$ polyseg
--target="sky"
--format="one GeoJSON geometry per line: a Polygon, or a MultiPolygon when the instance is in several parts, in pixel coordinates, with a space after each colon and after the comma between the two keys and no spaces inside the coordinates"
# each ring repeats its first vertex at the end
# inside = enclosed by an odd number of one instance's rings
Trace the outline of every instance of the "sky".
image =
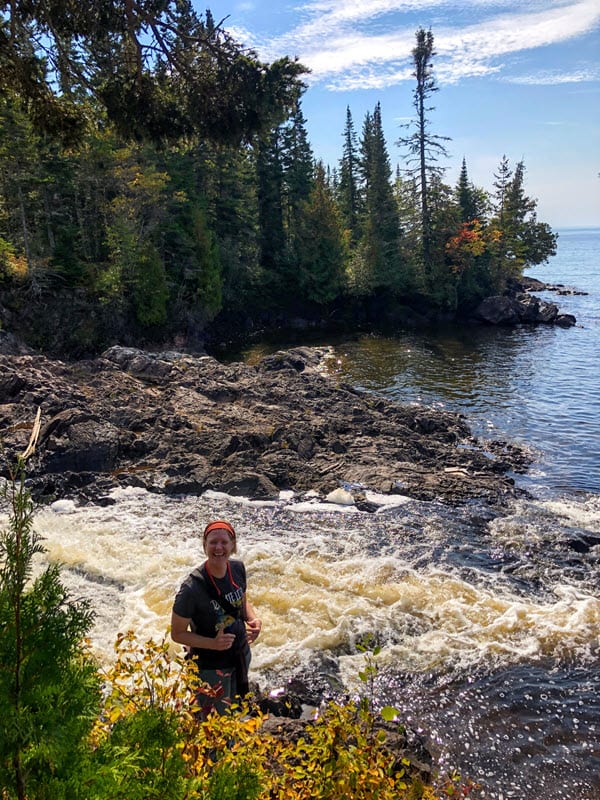
{"type": "Polygon", "coordinates": [[[411,131],[402,126],[414,119],[412,52],[418,27],[432,30],[436,54],[432,63],[439,91],[431,96],[430,133],[448,137],[445,182],[455,186],[464,156],[470,180],[477,186],[491,191],[501,157],[506,156],[512,166],[524,160],[526,193],[538,201],[538,219],[556,228],[600,226],[600,0],[465,0],[456,3],[439,0],[216,0],[195,1],[198,13],[209,7],[213,15],[243,45],[253,49],[262,60],[270,62],[282,56],[297,57],[310,71],[302,104],[314,157],[334,168],[341,158],[347,106],[359,136],[365,116],[380,101],[385,136],[392,166],[406,166],[398,139],[411,131]]]}

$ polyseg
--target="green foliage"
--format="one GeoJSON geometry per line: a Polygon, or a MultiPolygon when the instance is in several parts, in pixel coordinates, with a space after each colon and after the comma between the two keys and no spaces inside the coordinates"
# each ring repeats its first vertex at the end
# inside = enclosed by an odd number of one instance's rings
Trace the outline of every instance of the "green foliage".
{"type": "Polygon", "coordinates": [[[11,91],[24,99],[35,127],[74,144],[86,127],[86,109],[79,98],[91,92],[123,136],[164,143],[199,133],[213,140],[239,142],[284,119],[296,101],[301,88],[300,77],[305,70],[299,63],[284,57],[270,66],[259,61],[254,53],[242,47],[219,26],[215,26],[209,11],[204,19],[196,15],[189,0],[138,0],[126,3],[91,0],[85,3],[44,0],[34,3],[17,0],[0,6],[0,96],[11,91]]]}
{"type": "Polygon", "coordinates": [[[27,797],[57,800],[68,795],[65,789],[80,767],[84,756],[83,743],[91,728],[99,704],[99,683],[95,665],[81,641],[91,626],[92,616],[88,604],[71,600],[60,580],[60,571],[57,565],[49,565],[37,577],[33,576],[34,559],[44,551],[39,535],[33,530],[33,505],[25,484],[25,460],[19,458],[3,491],[3,496],[9,507],[9,527],[0,534],[0,717],[0,784],[6,787],[4,797],[23,800],[27,797]]]}
{"type": "Polygon", "coordinates": [[[310,301],[320,305],[329,303],[339,296],[344,282],[345,270],[348,253],[347,235],[342,223],[341,216],[326,183],[323,165],[319,164],[316,169],[314,187],[302,210],[297,236],[300,271],[300,284],[303,297],[310,301]]]}
{"type": "Polygon", "coordinates": [[[362,195],[359,248],[362,255],[360,286],[370,292],[378,291],[382,289],[400,293],[408,288],[403,266],[400,244],[400,225],[398,209],[390,181],[391,169],[382,126],[381,108],[378,102],[372,115],[368,113],[365,118],[360,145],[360,170],[362,181],[362,195]]]}
{"type": "Polygon", "coordinates": [[[215,236],[208,226],[204,212],[200,207],[193,210],[193,236],[195,245],[196,261],[195,269],[196,277],[196,291],[198,299],[211,318],[221,309],[222,297],[222,284],[219,251],[215,236]]]}
{"type": "Polygon", "coordinates": [[[167,302],[169,294],[166,279],[165,266],[155,246],[150,242],[145,242],[141,249],[137,262],[133,265],[131,279],[132,299],[137,319],[143,326],[161,325],[167,320],[167,302]]]}
{"type": "Polygon", "coordinates": [[[256,167],[257,173],[257,191],[260,257],[261,265],[275,275],[283,264],[286,241],[284,225],[283,191],[284,179],[281,151],[281,129],[274,129],[269,136],[260,140],[258,144],[256,167]]]}
{"type": "Polygon", "coordinates": [[[495,175],[495,216],[490,223],[497,231],[494,268],[502,286],[511,277],[520,277],[525,267],[542,263],[556,253],[557,236],[552,232],[547,224],[538,222],[536,212],[537,202],[525,194],[524,183],[525,167],[523,161],[517,163],[513,173],[507,158],[503,156],[498,171],[495,175]]]}
{"type": "Polygon", "coordinates": [[[85,794],[80,795],[91,800],[118,800],[143,800],[154,797],[163,800],[179,800],[187,796],[186,765],[181,750],[178,746],[180,739],[179,720],[173,713],[163,708],[148,706],[121,718],[113,726],[109,736],[95,749],[88,762],[85,779],[81,781],[85,788],[85,794]]]}
{"type": "Polygon", "coordinates": [[[258,774],[247,764],[242,762],[238,764],[218,764],[209,778],[207,787],[201,794],[202,800],[255,800],[260,796],[262,787],[258,774]]]}
{"type": "Polygon", "coordinates": [[[28,270],[26,262],[24,258],[17,256],[15,249],[11,243],[0,237],[0,281],[4,281],[9,282],[25,278],[28,270]]]}
{"type": "Polygon", "coordinates": [[[254,324],[287,315],[320,316],[357,299],[368,315],[397,304],[468,312],[487,294],[500,292],[529,265],[541,263],[556,251],[556,236],[536,215],[536,202],[525,193],[523,163],[513,169],[504,157],[495,178],[493,197],[470,182],[465,159],[455,188],[442,183],[445,138],[431,133],[429,98],[437,89],[433,71],[433,33],[418,29],[413,55],[416,83],[413,98],[416,115],[409,135],[400,140],[406,151],[406,169],[398,168],[393,182],[379,104],[365,118],[359,145],[348,107],[338,173],[315,166],[299,101],[301,66],[285,60],[266,66],[236,44],[209,15],[197,17],[187,0],[133,0],[125,25],[122,4],[40,2],[33,5],[18,1],[0,11],[0,39],[7,47],[0,56],[0,279],[19,334],[29,343],[63,356],[91,355],[113,341],[197,339],[211,320],[254,324]],[[59,115],[70,107],[82,125],[65,145],[74,117],[61,129],[59,115]],[[44,54],[38,35],[59,36],[62,49],[44,54]],[[52,68],[65,96],[59,101],[47,81],[52,68]],[[52,106],[54,115],[40,133],[39,112],[52,106]],[[82,92],[82,75],[94,85],[82,92]]]}
{"type": "Polygon", "coordinates": [[[357,137],[350,108],[346,108],[346,122],[343,137],[344,141],[342,157],[339,166],[339,182],[337,188],[337,194],[340,211],[346,227],[350,232],[351,239],[354,243],[359,239],[360,225],[359,219],[361,202],[359,182],[360,163],[357,137]]]}

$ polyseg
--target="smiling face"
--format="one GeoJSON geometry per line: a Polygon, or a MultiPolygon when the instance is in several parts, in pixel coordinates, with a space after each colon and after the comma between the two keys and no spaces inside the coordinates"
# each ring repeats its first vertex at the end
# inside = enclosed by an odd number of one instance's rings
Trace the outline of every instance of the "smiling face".
{"type": "Polygon", "coordinates": [[[225,565],[229,558],[235,551],[235,542],[227,530],[223,529],[214,529],[204,538],[204,550],[208,558],[209,564],[214,565],[225,565]]]}

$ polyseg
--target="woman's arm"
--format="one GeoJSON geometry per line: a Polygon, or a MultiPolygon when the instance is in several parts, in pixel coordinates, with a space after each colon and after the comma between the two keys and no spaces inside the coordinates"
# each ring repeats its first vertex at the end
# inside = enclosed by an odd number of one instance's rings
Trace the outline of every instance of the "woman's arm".
{"type": "Polygon", "coordinates": [[[198,635],[190,630],[191,618],[185,618],[180,616],[173,612],[171,619],[171,638],[176,642],[187,646],[191,648],[196,648],[216,650],[226,650],[232,647],[236,635],[229,633],[225,633],[223,629],[219,629],[215,637],[207,637],[198,635]]]}

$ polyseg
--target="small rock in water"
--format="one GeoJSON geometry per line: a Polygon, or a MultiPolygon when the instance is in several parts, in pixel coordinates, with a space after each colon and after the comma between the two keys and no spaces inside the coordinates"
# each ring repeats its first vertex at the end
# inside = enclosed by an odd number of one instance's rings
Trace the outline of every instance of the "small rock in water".
{"type": "Polygon", "coordinates": [[[325,498],[326,502],[341,505],[354,505],[354,498],[352,494],[343,488],[338,488],[329,493],[325,498]]]}
{"type": "Polygon", "coordinates": [[[51,510],[55,513],[60,513],[65,514],[74,513],[77,509],[77,504],[72,500],[66,499],[62,499],[54,502],[50,505],[51,510]]]}

